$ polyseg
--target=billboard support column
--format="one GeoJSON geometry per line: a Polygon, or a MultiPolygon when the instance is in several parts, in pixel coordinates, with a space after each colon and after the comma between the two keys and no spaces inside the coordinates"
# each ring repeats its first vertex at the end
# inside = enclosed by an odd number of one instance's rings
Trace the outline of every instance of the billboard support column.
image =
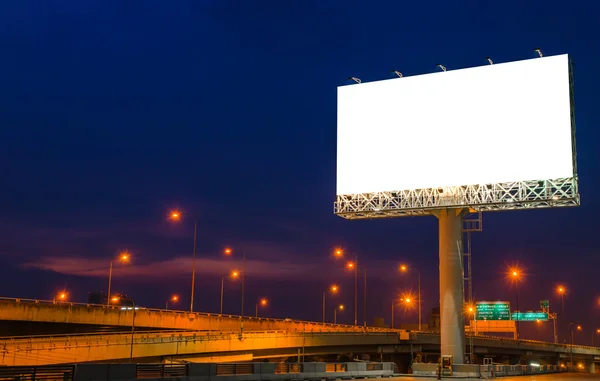
{"type": "Polygon", "coordinates": [[[456,364],[463,364],[465,360],[465,347],[466,343],[463,318],[464,296],[463,290],[464,282],[462,251],[462,219],[470,211],[466,208],[458,209],[443,209],[432,212],[439,220],[439,247],[440,295],[440,321],[441,355],[451,355],[456,364]]]}

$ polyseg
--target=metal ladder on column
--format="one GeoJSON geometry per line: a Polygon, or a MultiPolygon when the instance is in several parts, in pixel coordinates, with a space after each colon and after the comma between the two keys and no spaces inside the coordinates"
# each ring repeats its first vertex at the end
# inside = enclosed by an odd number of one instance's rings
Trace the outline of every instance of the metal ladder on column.
{"type": "MultiPolygon", "coordinates": [[[[463,244],[464,251],[463,255],[466,261],[467,275],[464,279],[467,283],[467,295],[464,295],[464,299],[472,306],[473,302],[472,270],[472,258],[471,237],[471,233],[476,232],[482,232],[482,214],[479,210],[478,212],[469,214],[463,220],[462,232],[465,236],[465,244],[463,244]]],[[[470,362],[473,363],[475,359],[473,345],[472,335],[475,333],[471,332],[471,338],[469,341],[469,352],[470,362]]]]}

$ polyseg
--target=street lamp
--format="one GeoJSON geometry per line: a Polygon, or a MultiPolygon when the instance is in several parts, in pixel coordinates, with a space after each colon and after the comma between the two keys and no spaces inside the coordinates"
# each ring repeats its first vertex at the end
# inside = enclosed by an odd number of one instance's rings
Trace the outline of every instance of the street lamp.
{"type": "MultiPolygon", "coordinates": [[[[107,298],[108,304],[110,304],[111,298],[111,286],[112,280],[113,264],[113,260],[110,261],[109,270],[108,287],[107,298]]],[[[124,263],[128,263],[130,259],[130,254],[126,251],[122,251],[119,255],[117,259],[119,262],[124,263]]]]}
{"type": "MultiPolygon", "coordinates": [[[[513,267],[509,269],[508,275],[510,280],[515,283],[516,289],[516,299],[517,315],[518,317],[520,312],[519,301],[519,283],[522,277],[522,270],[517,267],[513,267]]],[[[517,341],[520,337],[519,332],[520,320],[521,319],[517,318],[516,323],[516,331],[517,341]]]]}
{"type": "MultiPolygon", "coordinates": [[[[241,329],[243,330],[244,305],[244,293],[245,283],[246,263],[246,259],[245,254],[246,253],[242,252],[242,270],[240,271],[236,270],[232,273],[232,277],[235,278],[241,276],[241,319],[242,317],[241,324],[241,329]]],[[[223,251],[225,255],[233,255],[233,248],[227,248],[223,251]]]]}
{"type": "MultiPolygon", "coordinates": [[[[223,311],[223,307],[224,289],[224,283],[225,275],[222,275],[221,278],[220,300],[220,311],[219,315],[222,315],[223,311]]],[[[226,256],[230,256],[232,253],[232,249],[228,247],[227,247],[223,250],[223,254],[226,256]]]]}
{"type": "Polygon", "coordinates": [[[174,303],[178,302],[179,298],[177,295],[172,295],[171,298],[166,300],[166,304],[165,309],[166,310],[168,311],[169,303],[170,300],[173,304],[174,303]]]}
{"type": "Polygon", "coordinates": [[[334,311],[334,324],[337,324],[337,311],[343,311],[344,309],[344,305],[341,304],[335,308],[334,311]]]}
{"type": "Polygon", "coordinates": [[[477,334],[476,312],[476,308],[471,304],[467,306],[466,311],[469,315],[473,315],[472,316],[474,323],[473,331],[471,331],[470,340],[469,347],[470,345],[470,358],[471,364],[475,364],[475,359],[473,342],[473,338],[474,334],[477,334]]]}
{"type": "MultiPolygon", "coordinates": [[[[324,291],[322,297],[322,322],[325,323],[325,316],[326,296],[326,291],[324,291]]],[[[334,284],[329,287],[329,291],[333,294],[336,294],[339,290],[339,286],[338,286],[334,284]]]]}
{"type": "Polygon", "coordinates": [[[265,298],[261,298],[257,304],[256,302],[256,310],[255,317],[258,318],[258,312],[259,304],[262,307],[266,307],[268,304],[268,300],[265,298]]]}
{"type": "MultiPolygon", "coordinates": [[[[192,270],[192,283],[191,287],[190,308],[190,312],[193,312],[194,301],[195,289],[195,282],[196,260],[196,252],[197,230],[197,219],[195,216],[194,221],[193,246],[192,270]]],[[[179,211],[175,210],[170,212],[170,219],[177,222],[180,221],[183,214],[179,211]]]]}
{"type": "Polygon", "coordinates": [[[113,297],[110,301],[117,303],[122,299],[128,301],[132,302],[132,320],[131,333],[130,354],[130,362],[132,362],[133,356],[134,335],[135,331],[135,312],[136,310],[135,301],[131,298],[121,296],[119,297],[113,297]]]}
{"type": "Polygon", "coordinates": [[[417,294],[418,302],[418,319],[419,331],[423,330],[422,329],[421,322],[422,311],[421,306],[421,280],[420,282],[421,277],[420,272],[419,270],[413,267],[407,267],[409,266],[402,264],[399,268],[400,272],[404,272],[405,273],[410,270],[412,270],[416,272],[418,277],[418,296],[417,294]]]}

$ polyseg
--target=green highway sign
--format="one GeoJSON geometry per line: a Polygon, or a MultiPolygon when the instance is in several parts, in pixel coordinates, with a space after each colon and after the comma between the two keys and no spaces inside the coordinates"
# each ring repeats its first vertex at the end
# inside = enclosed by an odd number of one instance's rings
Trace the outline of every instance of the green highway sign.
{"type": "Polygon", "coordinates": [[[536,321],[538,320],[545,321],[549,319],[548,313],[544,312],[513,312],[511,316],[512,316],[512,320],[525,321],[536,321]]]}
{"type": "Polygon", "coordinates": [[[510,302],[498,301],[496,302],[476,302],[476,309],[475,320],[510,320],[510,302]]]}
{"type": "Polygon", "coordinates": [[[548,309],[549,307],[549,300],[541,300],[540,303],[540,308],[544,310],[544,309],[548,309]]]}

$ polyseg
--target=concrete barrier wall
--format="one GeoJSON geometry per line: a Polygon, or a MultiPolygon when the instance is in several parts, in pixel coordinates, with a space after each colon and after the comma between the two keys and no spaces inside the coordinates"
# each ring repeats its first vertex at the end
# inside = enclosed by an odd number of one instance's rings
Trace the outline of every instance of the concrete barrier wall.
{"type": "MultiPolygon", "coordinates": [[[[246,317],[242,320],[239,316],[183,312],[146,309],[138,309],[135,314],[135,326],[142,328],[217,331],[238,331],[242,328],[247,331],[292,330],[303,331],[351,331],[364,330],[365,327],[312,322],[295,321],[280,319],[246,317]]],[[[0,300],[0,320],[83,324],[113,326],[131,326],[133,321],[133,310],[122,310],[118,307],[110,307],[94,305],[84,305],[65,303],[47,303],[21,302],[6,300],[0,300]]],[[[367,328],[376,331],[392,331],[388,329],[367,328]]]]}
{"type": "MultiPolygon", "coordinates": [[[[540,374],[557,373],[561,371],[559,367],[555,366],[550,366],[536,367],[524,365],[488,365],[466,364],[462,365],[452,365],[452,376],[471,378],[490,377],[493,371],[493,376],[512,376],[519,375],[540,374]]],[[[413,374],[420,376],[436,376],[438,369],[438,363],[412,363],[413,374]]]]}
{"type": "MultiPolygon", "coordinates": [[[[387,377],[393,376],[394,363],[381,363],[383,370],[367,370],[367,363],[346,363],[347,372],[326,372],[327,363],[302,363],[302,373],[275,373],[276,363],[253,363],[253,374],[230,374],[217,376],[217,364],[202,364],[188,363],[185,377],[177,377],[177,381],[207,381],[216,380],[223,381],[252,380],[256,381],[303,380],[346,378],[387,377]]],[[[75,370],[73,381],[127,381],[136,379],[136,364],[77,364],[75,370]]],[[[143,378],[147,381],[162,380],[159,378],[143,378]]]]}
{"type": "Polygon", "coordinates": [[[290,332],[246,333],[242,336],[235,334],[200,334],[196,332],[172,333],[154,332],[134,335],[133,348],[130,334],[93,335],[78,335],[63,337],[49,338],[0,340],[0,346],[3,350],[3,354],[0,358],[0,365],[13,366],[60,364],[128,359],[133,352],[133,358],[173,356],[191,356],[195,357],[214,356],[220,353],[229,355],[237,353],[247,353],[251,354],[255,351],[270,350],[273,356],[295,354],[300,347],[309,348],[313,347],[332,348],[336,351],[350,351],[367,347],[375,351],[382,345],[397,345],[401,343],[398,334],[390,333],[314,332],[310,333],[290,332]]]}

